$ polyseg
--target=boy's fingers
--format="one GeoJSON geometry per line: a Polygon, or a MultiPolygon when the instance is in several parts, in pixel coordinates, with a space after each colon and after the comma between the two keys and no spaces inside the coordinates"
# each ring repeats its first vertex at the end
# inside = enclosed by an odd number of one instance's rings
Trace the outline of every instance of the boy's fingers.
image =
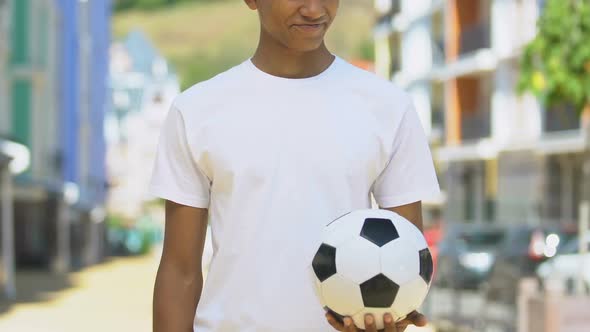
{"type": "MultiPolygon", "coordinates": [[[[383,318],[384,324],[384,329],[379,331],[390,332],[404,332],[408,325],[425,326],[427,323],[427,318],[419,312],[415,311],[408,315],[406,319],[396,323],[390,313],[385,314],[383,318]]],[[[343,332],[356,332],[358,331],[351,317],[345,317],[342,322],[338,321],[334,316],[327,312],[325,316],[328,322],[335,330],[343,332]]],[[[376,324],[373,316],[369,314],[365,316],[365,332],[377,332],[376,324]]]]}
{"type": "Polygon", "coordinates": [[[325,315],[328,322],[332,327],[338,331],[345,331],[344,326],[344,325],[336,320],[331,314],[328,313],[325,315]]]}
{"type": "Polygon", "coordinates": [[[357,330],[352,318],[349,317],[345,317],[344,319],[344,323],[345,331],[348,332],[357,332],[357,330]]]}
{"type": "Polygon", "coordinates": [[[395,324],[396,330],[394,331],[399,332],[404,332],[407,328],[409,324],[405,323],[397,323],[395,324]]]}
{"type": "Polygon", "coordinates": [[[374,317],[370,314],[366,314],[364,319],[365,321],[365,331],[368,332],[377,332],[377,330],[374,317]]]}
{"type": "Polygon", "coordinates": [[[407,319],[405,320],[409,320],[409,322],[417,326],[425,326],[427,323],[427,318],[422,314],[416,311],[413,311],[413,312],[409,314],[407,319]]]}
{"type": "Polygon", "coordinates": [[[388,313],[383,316],[384,321],[384,331],[387,332],[399,332],[399,331],[391,315],[391,314],[388,313]]]}

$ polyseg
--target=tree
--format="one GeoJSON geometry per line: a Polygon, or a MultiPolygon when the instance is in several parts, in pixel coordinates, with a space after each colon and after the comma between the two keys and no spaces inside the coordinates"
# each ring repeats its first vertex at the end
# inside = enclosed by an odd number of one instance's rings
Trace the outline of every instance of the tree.
{"type": "Polygon", "coordinates": [[[585,107],[590,107],[590,1],[584,0],[547,0],[542,14],[538,22],[538,35],[525,47],[521,61],[521,74],[518,87],[519,92],[532,91],[546,107],[567,104],[574,105],[578,111],[582,112],[585,107]]]}

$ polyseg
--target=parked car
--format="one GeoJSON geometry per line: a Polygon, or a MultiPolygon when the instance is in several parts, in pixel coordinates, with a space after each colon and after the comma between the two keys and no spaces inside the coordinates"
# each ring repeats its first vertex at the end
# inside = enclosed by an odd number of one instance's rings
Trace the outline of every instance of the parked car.
{"type": "Polygon", "coordinates": [[[549,258],[554,256],[563,244],[575,237],[576,233],[574,228],[556,225],[535,226],[529,225],[518,225],[507,228],[507,233],[497,252],[497,256],[490,273],[486,289],[486,295],[489,300],[497,301],[509,304],[514,304],[517,297],[519,280],[524,277],[534,277],[537,267],[549,258]]]}
{"type": "Polygon", "coordinates": [[[580,272],[580,268],[583,267],[582,276],[584,289],[586,294],[590,294],[590,234],[584,241],[588,251],[583,255],[579,253],[579,248],[580,238],[576,237],[568,242],[558,251],[556,256],[543,263],[537,268],[536,273],[539,278],[542,282],[546,282],[551,279],[560,281],[565,283],[565,288],[568,293],[573,293],[578,276],[580,272]]]}
{"type": "Polygon", "coordinates": [[[465,289],[477,289],[486,280],[492,265],[494,261],[498,245],[502,240],[504,236],[504,230],[498,226],[486,225],[458,224],[451,224],[446,227],[444,233],[443,238],[438,247],[438,256],[437,273],[435,276],[435,284],[442,287],[449,287],[465,289]]]}

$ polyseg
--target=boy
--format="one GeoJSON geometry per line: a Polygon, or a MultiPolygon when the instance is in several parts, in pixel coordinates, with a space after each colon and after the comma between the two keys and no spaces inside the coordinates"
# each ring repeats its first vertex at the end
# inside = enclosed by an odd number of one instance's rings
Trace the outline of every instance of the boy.
{"type": "MultiPolygon", "coordinates": [[[[409,96],[389,82],[356,68],[329,52],[324,43],[324,35],[335,18],[339,0],[244,0],[249,9],[258,11],[261,28],[258,48],[250,59],[207,81],[194,85],[175,99],[162,132],[151,188],[152,194],[166,199],[166,228],[163,252],[157,276],[154,294],[154,332],[246,332],[296,332],[357,331],[348,316],[343,322],[325,313],[314,293],[307,269],[319,244],[323,227],[337,217],[351,210],[371,207],[371,192],[380,207],[395,211],[422,228],[421,200],[437,193],[439,189],[427,141],[409,96]],[[211,224],[214,252],[205,286],[202,278],[201,263],[207,220],[211,224]]],[[[385,316],[386,332],[403,331],[408,324],[425,325],[425,317],[415,312],[397,326],[390,315],[385,316]]],[[[366,316],[367,331],[375,332],[374,317],[366,316]]]]}

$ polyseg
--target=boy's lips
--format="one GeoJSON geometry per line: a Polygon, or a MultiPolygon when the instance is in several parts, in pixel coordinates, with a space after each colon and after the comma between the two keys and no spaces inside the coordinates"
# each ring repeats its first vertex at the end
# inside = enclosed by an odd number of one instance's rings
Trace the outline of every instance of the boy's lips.
{"type": "Polygon", "coordinates": [[[302,32],[309,33],[316,33],[324,29],[325,24],[324,23],[320,23],[318,24],[294,24],[293,27],[302,32]]]}

